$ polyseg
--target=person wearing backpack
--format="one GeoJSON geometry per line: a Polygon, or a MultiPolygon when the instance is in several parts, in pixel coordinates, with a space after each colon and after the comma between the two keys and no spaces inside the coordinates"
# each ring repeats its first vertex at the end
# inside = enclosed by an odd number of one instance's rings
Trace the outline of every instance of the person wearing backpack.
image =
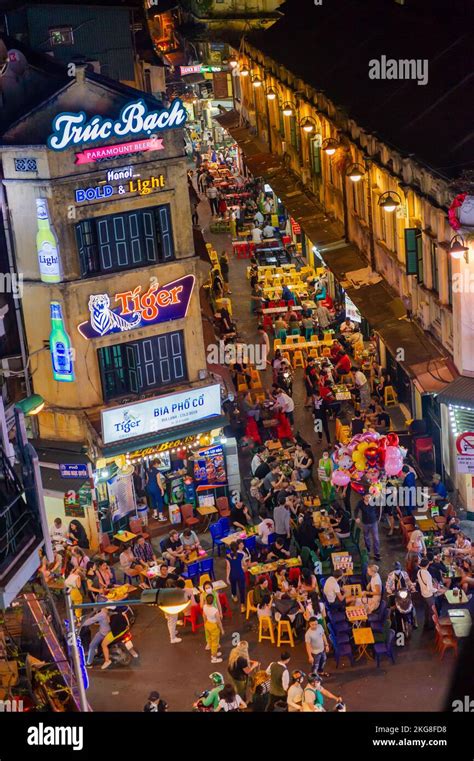
{"type": "Polygon", "coordinates": [[[274,710],[276,703],[282,702],[286,704],[287,698],[287,694],[290,682],[290,677],[288,666],[291,655],[286,651],[281,652],[279,661],[270,663],[266,671],[270,678],[270,683],[269,698],[266,711],[271,712],[274,710]]]}
{"type": "Polygon", "coordinates": [[[308,681],[303,694],[303,712],[318,712],[325,711],[324,704],[324,698],[326,697],[335,701],[336,705],[344,704],[343,703],[342,697],[334,695],[323,687],[321,679],[319,675],[313,673],[308,676],[308,681]]]}

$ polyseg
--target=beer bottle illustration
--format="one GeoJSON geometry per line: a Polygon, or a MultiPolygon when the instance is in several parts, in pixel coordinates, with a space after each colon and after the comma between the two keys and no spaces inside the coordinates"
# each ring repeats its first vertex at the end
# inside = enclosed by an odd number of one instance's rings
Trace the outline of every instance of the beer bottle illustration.
{"type": "Polygon", "coordinates": [[[50,307],[51,322],[52,328],[50,335],[50,347],[53,369],[53,376],[56,381],[71,382],[75,380],[70,339],[64,328],[61,304],[57,302],[51,302],[50,307]]]}
{"type": "Polygon", "coordinates": [[[60,272],[58,246],[56,237],[51,229],[48,211],[47,200],[42,198],[36,198],[37,216],[37,228],[36,243],[39,265],[41,280],[48,283],[55,283],[60,282],[60,272]]]}

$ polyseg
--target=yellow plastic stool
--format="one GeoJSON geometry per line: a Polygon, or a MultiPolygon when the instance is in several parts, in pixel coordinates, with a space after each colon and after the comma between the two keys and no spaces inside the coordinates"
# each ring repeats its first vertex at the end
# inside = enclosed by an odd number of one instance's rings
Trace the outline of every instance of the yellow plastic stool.
{"type": "Polygon", "coordinates": [[[278,622],[277,637],[277,647],[279,647],[283,644],[290,644],[291,647],[294,647],[294,640],[290,622],[286,620],[281,620],[278,622]],[[287,638],[283,638],[286,633],[287,638]]]}
{"type": "Polygon", "coordinates": [[[267,616],[263,616],[259,618],[259,628],[258,639],[259,643],[265,640],[270,640],[272,644],[275,644],[275,641],[273,625],[271,618],[267,616]]]}
{"type": "Polygon", "coordinates": [[[394,406],[398,404],[398,399],[393,386],[390,385],[385,387],[384,392],[384,407],[394,406]]]}
{"type": "Polygon", "coordinates": [[[305,365],[304,360],[303,354],[301,350],[296,350],[295,352],[294,350],[293,363],[293,368],[295,369],[298,367],[302,367],[303,369],[305,365]]]}
{"type": "Polygon", "coordinates": [[[246,620],[248,620],[251,612],[257,612],[257,609],[254,602],[253,594],[253,590],[250,590],[247,595],[246,604],[246,620]]]}

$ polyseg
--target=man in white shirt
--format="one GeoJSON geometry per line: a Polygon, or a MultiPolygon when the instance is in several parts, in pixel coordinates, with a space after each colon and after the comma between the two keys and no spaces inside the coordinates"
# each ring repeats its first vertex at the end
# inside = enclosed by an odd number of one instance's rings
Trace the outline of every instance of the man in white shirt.
{"type": "Polygon", "coordinates": [[[319,327],[323,330],[327,328],[330,325],[331,317],[329,310],[325,307],[320,304],[319,303],[314,312],[314,317],[317,319],[319,327]]]}
{"type": "Polygon", "coordinates": [[[255,472],[259,465],[266,460],[266,458],[268,455],[268,451],[263,446],[260,451],[259,449],[251,460],[251,469],[252,475],[255,475],[255,472]]]}
{"type": "Polygon", "coordinates": [[[346,319],[341,325],[340,329],[340,333],[344,334],[345,333],[351,333],[354,331],[355,327],[354,323],[348,318],[346,318],[346,319]]]}
{"type": "Polygon", "coordinates": [[[262,231],[259,226],[255,226],[252,230],[251,233],[252,237],[252,241],[256,244],[260,244],[262,241],[262,231]]]}
{"type": "Polygon", "coordinates": [[[430,562],[429,558],[422,558],[417,575],[417,579],[420,591],[425,607],[425,612],[424,629],[433,629],[434,626],[432,618],[433,614],[432,608],[434,604],[438,610],[437,601],[442,598],[436,597],[436,587],[433,578],[428,569],[430,562]]]}
{"type": "Polygon", "coordinates": [[[269,536],[273,533],[275,529],[273,520],[269,519],[263,519],[259,525],[258,523],[257,530],[258,534],[257,541],[261,544],[268,547],[269,542],[268,540],[269,536]]]}
{"type": "Polygon", "coordinates": [[[344,592],[340,587],[338,580],[341,576],[341,571],[335,570],[333,575],[329,576],[324,584],[323,593],[329,604],[338,608],[343,606],[339,604],[346,602],[344,592]]]}
{"type": "Polygon", "coordinates": [[[282,412],[284,412],[288,419],[290,425],[294,425],[294,414],[295,404],[292,398],[281,389],[277,389],[274,394],[274,398],[276,403],[282,412]]]}
{"type": "Polygon", "coordinates": [[[268,223],[264,226],[263,231],[263,237],[266,238],[273,238],[275,233],[274,228],[270,223],[268,223]]]}
{"type": "Polygon", "coordinates": [[[62,552],[65,548],[67,540],[67,531],[66,527],[62,523],[62,521],[60,517],[54,519],[54,521],[49,530],[51,540],[53,548],[57,552],[62,552]]]}
{"type": "Polygon", "coordinates": [[[264,218],[263,214],[259,211],[257,211],[254,217],[254,221],[256,225],[262,226],[264,222],[264,218]]]}

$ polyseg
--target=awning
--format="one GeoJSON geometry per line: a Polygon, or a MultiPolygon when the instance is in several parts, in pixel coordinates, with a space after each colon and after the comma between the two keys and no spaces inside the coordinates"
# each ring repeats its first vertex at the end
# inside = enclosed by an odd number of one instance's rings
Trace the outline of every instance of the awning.
{"type": "Polygon", "coordinates": [[[222,428],[228,424],[228,419],[223,415],[215,415],[217,416],[206,418],[188,426],[182,426],[160,432],[150,436],[130,439],[126,441],[117,442],[103,447],[103,457],[109,457],[116,456],[130,452],[150,448],[162,443],[173,441],[177,441],[189,436],[207,432],[214,429],[222,428]]]}
{"type": "MultiPolygon", "coordinates": [[[[431,364],[446,367],[449,360],[427,336],[415,322],[409,319],[405,305],[380,274],[371,272],[365,257],[357,247],[344,241],[341,224],[333,221],[326,215],[315,195],[302,185],[302,181],[289,169],[278,155],[268,153],[268,147],[246,127],[240,123],[240,114],[232,109],[215,118],[235,139],[245,156],[246,165],[254,176],[262,176],[281,200],[290,214],[301,226],[305,234],[318,249],[330,270],[370,325],[380,336],[384,343],[395,357],[403,350],[404,359],[399,361],[411,378],[416,378],[418,371],[424,376],[424,383],[432,390],[425,375],[430,375],[431,364]]],[[[447,383],[456,375],[445,371],[447,383]]]]}
{"type": "Polygon", "coordinates": [[[472,409],[474,409],[474,378],[463,376],[459,376],[456,380],[451,383],[439,394],[437,398],[440,403],[462,406],[472,409]]]}

